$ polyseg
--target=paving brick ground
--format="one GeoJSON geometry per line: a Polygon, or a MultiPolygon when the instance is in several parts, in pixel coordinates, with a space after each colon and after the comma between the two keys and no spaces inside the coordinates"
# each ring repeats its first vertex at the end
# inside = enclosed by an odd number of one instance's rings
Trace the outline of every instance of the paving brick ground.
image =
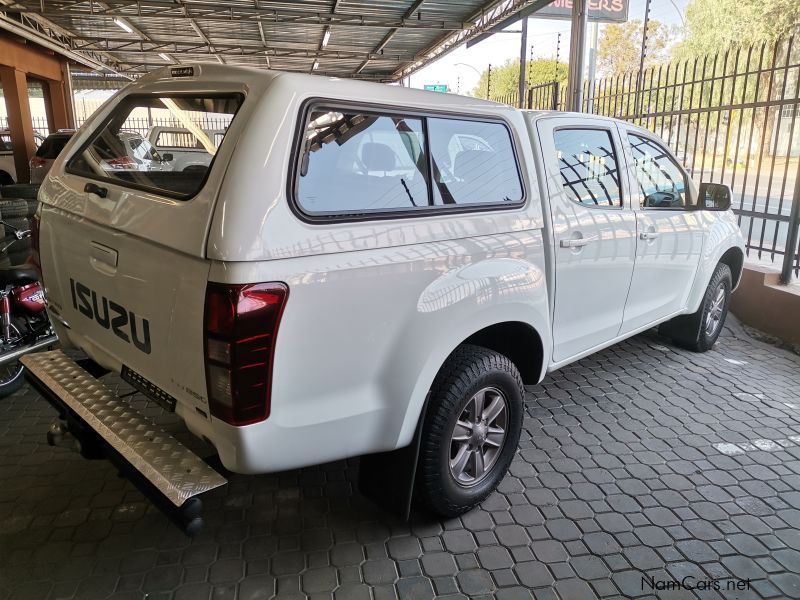
{"type": "Polygon", "coordinates": [[[800,598],[800,357],[751,339],[734,323],[711,353],[700,355],[674,349],[652,331],[586,359],[547,378],[542,385],[529,388],[525,426],[518,454],[502,487],[479,508],[459,519],[439,521],[417,514],[409,525],[384,514],[354,490],[357,460],[260,477],[235,476],[226,490],[212,494],[206,503],[207,529],[192,541],[181,535],[105,462],[86,462],[67,450],[45,446],[44,434],[55,413],[29,389],[0,402],[0,598],[240,599],[297,598],[375,599],[449,597],[525,598],[575,600],[598,597],[721,598],[800,598]],[[709,580],[712,589],[652,591],[642,579],[660,586],[683,579],[695,587],[709,580]],[[749,589],[727,589],[749,578],[749,589]]]}

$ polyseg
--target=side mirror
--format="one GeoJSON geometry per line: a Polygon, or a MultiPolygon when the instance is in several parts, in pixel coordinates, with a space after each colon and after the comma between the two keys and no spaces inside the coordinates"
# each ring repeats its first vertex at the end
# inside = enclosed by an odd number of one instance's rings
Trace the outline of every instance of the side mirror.
{"type": "Polygon", "coordinates": [[[700,183],[699,190],[697,208],[700,210],[725,211],[729,209],[731,205],[731,191],[728,185],[716,183],[700,183]]]}
{"type": "Polygon", "coordinates": [[[171,162],[172,161],[174,157],[172,153],[165,153],[162,155],[163,161],[167,162],[171,162]]]}

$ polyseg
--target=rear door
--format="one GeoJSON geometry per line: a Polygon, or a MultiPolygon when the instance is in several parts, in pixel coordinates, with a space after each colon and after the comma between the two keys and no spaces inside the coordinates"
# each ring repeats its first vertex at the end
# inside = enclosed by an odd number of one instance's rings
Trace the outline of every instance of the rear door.
{"type": "Polygon", "coordinates": [[[564,117],[538,120],[538,132],[544,156],[551,213],[556,272],[553,325],[553,361],[561,362],[615,338],[621,326],[627,293],[633,271],[636,245],[635,215],[631,209],[627,192],[627,182],[617,129],[613,124],[601,119],[564,117]]]}
{"type": "Polygon", "coordinates": [[[53,319],[59,324],[59,332],[101,364],[139,379],[141,385],[154,387],[185,403],[204,406],[206,395],[203,367],[203,309],[209,264],[204,257],[206,237],[217,191],[228,157],[207,139],[203,146],[215,150],[210,158],[211,168],[183,174],[151,169],[147,161],[132,160],[125,145],[149,111],[153,118],[174,120],[204,136],[201,125],[210,118],[230,124],[243,99],[242,94],[172,94],[127,95],[90,126],[91,132],[82,131],[64,157],[64,165],[55,164],[56,178],[48,181],[41,193],[40,260],[53,319]]]}
{"type": "Polygon", "coordinates": [[[631,169],[633,196],[638,235],[635,266],[621,332],[628,333],[681,311],[685,308],[697,271],[703,247],[704,233],[702,215],[693,209],[692,191],[689,177],[669,151],[655,137],[638,130],[623,129],[623,143],[631,169]]]}

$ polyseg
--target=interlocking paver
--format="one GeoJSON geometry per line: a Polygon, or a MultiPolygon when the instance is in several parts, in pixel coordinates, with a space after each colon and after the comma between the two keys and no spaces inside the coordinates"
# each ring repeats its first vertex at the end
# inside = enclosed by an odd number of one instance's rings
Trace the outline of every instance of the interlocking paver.
{"type": "MultiPolygon", "coordinates": [[[[636,597],[734,598],[724,592],[644,589],[642,581],[670,582],[688,574],[721,582],[750,577],[751,586],[740,598],[800,597],[800,443],[790,443],[800,432],[800,412],[786,405],[800,405],[800,357],[752,339],[732,320],[715,350],[701,356],[673,348],[651,331],[560,370],[527,391],[525,429],[507,479],[479,508],[457,519],[437,520],[419,511],[406,525],[360,496],[356,489],[357,460],[258,477],[232,475],[229,487],[210,493],[205,502],[206,530],[193,541],[183,536],[106,462],[85,462],[69,451],[44,445],[44,434],[55,415],[46,403],[28,388],[0,402],[0,597],[62,598],[211,599],[328,598],[343,600],[441,597],[510,600],[636,597]],[[736,444],[752,449],[728,456],[718,444],[736,444]],[[743,366],[726,362],[725,358],[747,361],[743,366]]],[[[176,419],[151,406],[146,410],[187,441],[191,439],[176,419]]],[[[138,395],[130,401],[141,410],[147,403],[138,395]]]]}

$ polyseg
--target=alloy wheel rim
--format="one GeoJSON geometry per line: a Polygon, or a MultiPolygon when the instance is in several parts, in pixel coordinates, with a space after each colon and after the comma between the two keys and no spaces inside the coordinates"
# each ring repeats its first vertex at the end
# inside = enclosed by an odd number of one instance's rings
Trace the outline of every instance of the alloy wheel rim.
{"type": "Polygon", "coordinates": [[[717,289],[715,296],[707,313],[705,331],[708,336],[714,335],[719,327],[722,319],[725,302],[725,291],[724,287],[721,283],[717,289]]]}
{"type": "Polygon", "coordinates": [[[497,461],[504,446],[508,423],[508,401],[501,391],[493,387],[485,387],[478,391],[467,401],[454,425],[450,442],[449,466],[451,475],[458,484],[464,487],[471,487],[485,479],[497,461]]]}

